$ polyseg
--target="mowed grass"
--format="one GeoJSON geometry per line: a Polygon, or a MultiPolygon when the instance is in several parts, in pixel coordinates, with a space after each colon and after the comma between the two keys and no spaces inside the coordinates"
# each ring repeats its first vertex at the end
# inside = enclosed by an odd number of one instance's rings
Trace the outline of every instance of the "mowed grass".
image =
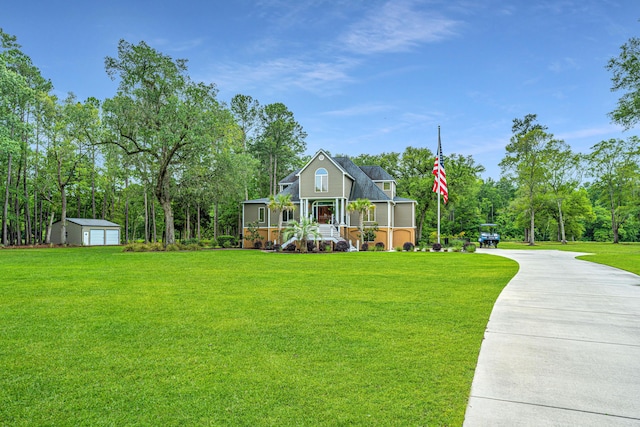
{"type": "Polygon", "coordinates": [[[517,270],[517,263],[503,258],[479,254],[421,253],[272,254],[255,251],[216,251],[149,253],[122,253],[119,248],[73,248],[36,250],[1,250],[0,258],[0,425],[163,425],[237,425],[248,426],[285,425],[461,425],[485,327],[498,294],[517,270]]]}
{"type": "Polygon", "coordinates": [[[584,260],[612,266],[618,268],[640,275],[640,243],[622,243],[616,244],[600,242],[568,242],[565,246],[558,242],[539,242],[534,246],[530,246],[525,243],[501,242],[499,246],[500,249],[537,249],[560,250],[585,253],[590,254],[577,257],[584,260]]]}

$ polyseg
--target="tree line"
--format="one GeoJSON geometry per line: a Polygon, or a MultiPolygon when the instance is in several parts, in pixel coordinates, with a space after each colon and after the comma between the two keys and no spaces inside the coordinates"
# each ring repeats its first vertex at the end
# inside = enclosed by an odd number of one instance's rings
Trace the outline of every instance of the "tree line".
{"type": "MultiPolygon", "coordinates": [[[[28,245],[49,243],[52,223],[70,217],[107,219],[123,225],[123,240],[172,243],[177,239],[210,239],[241,233],[242,200],[276,195],[279,180],[306,163],[306,132],[283,103],[263,105],[249,95],[235,95],[228,104],[219,100],[216,85],[191,80],[186,60],[174,59],[141,42],[135,45],[121,39],[115,57],[105,57],[105,73],[119,84],[112,98],[78,100],[72,93],[61,100],[52,94],[53,86],[20,48],[16,38],[0,30],[0,192],[2,199],[2,245],[28,245]]],[[[555,240],[639,241],[640,237],[639,168],[640,144],[637,137],[596,142],[589,153],[576,153],[531,114],[513,120],[512,136],[500,165],[502,174],[499,180],[481,178],[484,168],[471,157],[455,154],[444,156],[450,200],[442,209],[441,228],[444,236],[475,239],[479,223],[497,223],[504,238],[530,241],[555,240]]],[[[357,165],[380,165],[396,178],[398,195],[417,200],[416,219],[418,241],[434,242],[436,222],[436,194],[432,192],[434,153],[426,148],[407,147],[404,151],[351,157],[357,165]]],[[[627,90],[611,118],[629,129],[638,122],[640,75],[631,58],[639,59],[640,41],[631,39],[607,66],[613,73],[614,90],[627,90]]]]}

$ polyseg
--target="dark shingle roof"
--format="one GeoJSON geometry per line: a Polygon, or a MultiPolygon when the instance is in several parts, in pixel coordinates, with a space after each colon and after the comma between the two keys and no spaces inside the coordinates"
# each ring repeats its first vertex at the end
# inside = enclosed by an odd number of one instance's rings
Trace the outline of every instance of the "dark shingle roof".
{"type": "Polygon", "coordinates": [[[368,199],[372,201],[385,201],[390,199],[367,175],[363,170],[352,162],[349,158],[343,157],[336,157],[338,158],[333,158],[343,169],[353,177],[355,181],[352,188],[349,200],[355,200],[359,198],[368,199]]]}
{"type": "MultiPolygon", "coordinates": [[[[291,199],[293,202],[297,202],[300,200],[299,197],[299,180],[296,176],[296,180],[287,186],[283,191],[279,193],[284,195],[289,194],[291,195],[291,199]]],[[[281,183],[283,182],[282,180],[281,183]]]]}
{"type": "Polygon", "coordinates": [[[395,179],[384,169],[380,166],[360,166],[360,168],[371,180],[376,181],[395,181],[395,179]]]}
{"type": "Polygon", "coordinates": [[[300,169],[299,169],[295,171],[286,176],[286,177],[279,181],[279,184],[289,184],[294,182],[297,181],[298,177],[296,176],[300,171],[300,169]]]}

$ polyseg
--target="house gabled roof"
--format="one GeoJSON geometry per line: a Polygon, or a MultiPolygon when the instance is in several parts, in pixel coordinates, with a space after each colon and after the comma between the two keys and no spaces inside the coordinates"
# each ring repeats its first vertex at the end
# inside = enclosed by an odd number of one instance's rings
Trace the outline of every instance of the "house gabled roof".
{"type": "Polygon", "coordinates": [[[387,171],[380,166],[360,166],[360,168],[371,180],[376,181],[394,181],[395,183],[395,178],[390,175],[387,171]]]}
{"type": "Polygon", "coordinates": [[[334,159],[338,163],[339,163],[346,172],[354,178],[354,181],[349,198],[349,200],[355,200],[360,198],[372,201],[386,201],[392,199],[380,189],[359,166],[355,165],[348,157],[339,157],[334,159]]]}
{"type": "Polygon", "coordinates": [[[349,172],[344,169],[337,161],[336,163],[336,158],[331,157],[328,153],[321,149],[314,155],[311,158],[296,174],[298,178],[302,172],[303,171],[312,163],[315,158],[322,154],[323,155],[328,159],[340,170],[352,179],[355,180],[355,178],[349,174],[349,172]]]}

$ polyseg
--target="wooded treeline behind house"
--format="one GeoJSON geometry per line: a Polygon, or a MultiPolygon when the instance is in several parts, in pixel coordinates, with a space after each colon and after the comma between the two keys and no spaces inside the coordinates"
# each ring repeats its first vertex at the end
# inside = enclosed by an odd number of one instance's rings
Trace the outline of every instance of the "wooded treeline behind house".
{"type": "MultiPolygon", "coordinates": [[[[0,32],[0,179],[2,246],[33,245],[51,242],[51,224],[67,217],[105,219],[122,225],[122,242],[136,241],[172,243],[176,240],[215,239],[222,235],[238,236],[241,231],[241,201],[274,195],[278,190],[278,181],[307,163],[306,131],[284,103],[263,104],[249,95],[236,95],[227,103],[219,99],[215,85],[191,80],[185,60],[175,60],[142,42],[135,45],[121,40],[116,56],[105,58],[106,76],[118,81],[118,88],[111,98],[78,100],[72,93],[61,100],[53,94],[53,85],[21,49],[16,37],[0,32]]],[[[504,239],[555,240],[640,241],[640,142],[634,135],[625,140],[595,141],[590,153],[574,153],[565,142],[554,137],[533,113],[513,121],[512,137],[500,164],[504,175],[497,181],[480,177],[485,168],[470,157],[447,152],[447,142],[442,140],[450,201],[442,207],[442,235],[475,241],[480,223],[497,223],[504,239]]],[[[434,243],[436,222],[436,194],[432,192],[435,140],[424,140],[424,148],[408,147],[403,151],[350,157],[358,165],[379,165],[397,179],[397,195],[417,200],[416,222],[418,241],[434,243]]]]}

